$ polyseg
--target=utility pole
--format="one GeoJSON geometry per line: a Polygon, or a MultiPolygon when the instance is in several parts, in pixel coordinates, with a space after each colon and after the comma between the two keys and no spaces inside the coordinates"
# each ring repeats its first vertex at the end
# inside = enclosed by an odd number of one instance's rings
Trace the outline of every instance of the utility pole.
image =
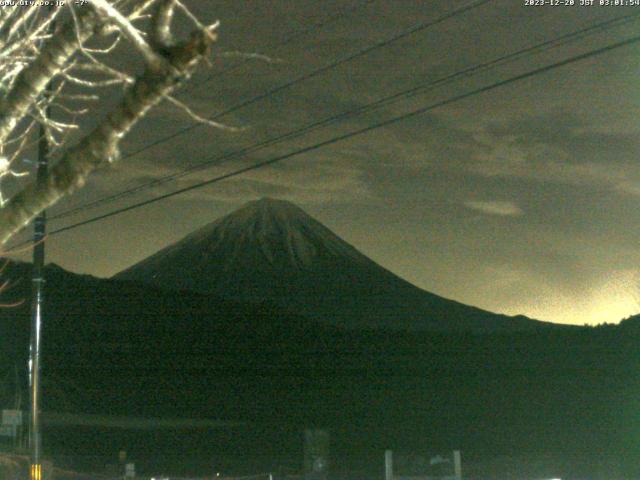
{"type": "MultiPolygon", "coordinates": [[[[31,330],[30,358],[29,362],[30,382],[31,413],[30,432],[30,443],[31,461],[30,480],[42,480],[41,446],[40,415],[42,393],[41,388],[41,347],[44,288],[45,279],[44,274],[45,247],[44,240],[46,233],[46,214],[44,210],[34,221],[32,283],[31,330]]],[[[36,181],[40,183],[46,180],[48,169],[48,145],[45,133],[45,126],[41,125],[39,134],[38,149],[38,164],[36,181]]],[[[48,118],[48,108],[44,116],[48,118]]]]}
{"type": "MultiPolygon", "coordinates": [[[[44,210],[34,221],[32,284],[31,326],[31,334],[29,368],[31,410],[30,421],[30,480],[42,480],[42,443],[40,415],[42,394],[41,389],[41,348],[44,289],[45,280],[44,276],[46,219],[46,214],[44,210]]],[[[39,129],[36,183],[40,186],[45,182],[48,172],[48,161],[49,147],[46,135],[46,122],[50,114],[49,106],[45,105],[43,122],[39,129]]],[[[54,25],[53,21],[49,26],[49,33],[53,33],[54,25]]],[[[45,97],[49,95],[51,84],[44,92],[45,97]]],[[[57,8],[50,5],[50,9],[57,8]]]]}

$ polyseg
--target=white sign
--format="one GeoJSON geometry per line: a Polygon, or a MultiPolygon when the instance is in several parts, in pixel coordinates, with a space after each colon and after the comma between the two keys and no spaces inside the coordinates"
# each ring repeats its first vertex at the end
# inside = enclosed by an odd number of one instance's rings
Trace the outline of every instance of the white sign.
{"type": "Polygon", "coordinates": [[[125,466],[125,477],[128,478],[134,478],[135,476],[135,464],[133,463],[127,463],[125,466]]]}
{"type": "Polygon", "coordinates": [[[22,411],[18,410],[8,410],[4,409],[6,410],[2,410],[2,425],[12,425],[16,426],[18,425],[22,425],[22,411]]]}
{"type": "Polygon", "coordinates": [[[16,426],[12,425],[1,425],[0,428],[0,436],[10,437],[15,438],[16,436],[16,426]]]}

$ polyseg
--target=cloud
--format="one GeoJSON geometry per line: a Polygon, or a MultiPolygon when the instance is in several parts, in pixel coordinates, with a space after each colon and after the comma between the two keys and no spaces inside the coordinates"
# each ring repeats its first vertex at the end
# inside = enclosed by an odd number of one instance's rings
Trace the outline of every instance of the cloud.
{"type": "MultiPolygon", "coordinates": [[[[241,203],[265,196],[277,197],[302,204],[317,204],[373,200],[365,175],[366,159],[361,155],[347,148],[328,152],[321,152],[312,157],[294,159],[247,172],[224,180],[204,188],[190,191],[180,195],[180,199],[203,201],[215,200],[227,203],[241,203]]],[[[171,162],[155,162],[149,158],[140,159],[135,162],[121,165],[119,169],[110,171],[110,181],[117,174],[131,180],[133,185],[149,183],[174,175],[179,175],[170,181],[156,184],[147,190],[149,195],[159,195],[228,174],[236,170],[262,161],[269,157],[256,158],[237,160],[193,172],[185,176],[180,176],[181,166],[171,162]]]]}
{"type": "Polygon", "coordinates": [[[519,216],[523,214],[523,210],[514,203],[509,201],[468,201],[463,204],[469,208],[489,215],[506,216],[519,216]]]}
{"type": "Polygon", "coordinates": [[[469,154],[468,160],[454,166],[470,173],[490,178],[512,178],[559,185],[567,185],[608,190],[619,194],[635,196],[640,196],[640,166],[635,163],[638,135],[634,134],[601,135],[597,143],[584,134],[577,134],[568,129],[564,130],[562,139],[541,135],[540,131],[535,135],[528,137],[520,132],[508,133],[490,133],[484,128],[472,134],[467,146],[469,154]]]}

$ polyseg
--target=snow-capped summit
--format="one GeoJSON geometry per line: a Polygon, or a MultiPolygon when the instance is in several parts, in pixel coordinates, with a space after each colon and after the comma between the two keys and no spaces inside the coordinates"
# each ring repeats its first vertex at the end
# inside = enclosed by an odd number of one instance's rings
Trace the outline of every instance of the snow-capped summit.
{"type": "Polygon", "coordinates": [[[510,317],[495,314],[449,300],[422,290],[401,279],[368,258],[294,204],[280,200],[265,198],[248,203],[234,212],[205,226],[172,245],[116,275],[116,279],[149,283],[168,289],[181,289],[215,294],[243,301],[274,303],[289,310],[315,319],[349,327],[380,327],[405,329],[465,330],[486,331],[536,328],[545,324],[522,317],[510,317]]]}
{"type": "Polygon", "coordinates": [[[201,255],[203,260],[214,259],[219,263],[215,266],[233,270],[238,263],[255,268],[263,268],[279,270],[311,268],[315,263],[341,257],[348,258],[356,262],[367,262],[366,258],[301,209],[290,202],[268,198],[264,198],[249,203],[235,212],[216,221],[193,233],[177,244],[172,249],[180,249],[183,255],[188,250],[196,248],[195,254],[201,255]]]}

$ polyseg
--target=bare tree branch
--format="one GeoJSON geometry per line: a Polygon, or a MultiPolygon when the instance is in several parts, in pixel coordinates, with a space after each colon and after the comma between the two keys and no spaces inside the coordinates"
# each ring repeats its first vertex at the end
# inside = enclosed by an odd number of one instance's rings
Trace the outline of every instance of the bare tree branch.
{"type": "Polygon", "coordinates": [[[106,0],[92,0],[92,4],[102,17],[109,22],[115,23],[132,44],[142,55],[148,65],[152,68],[161,69],[165,59],[151,47],[132,23],[106,0]]]}
{"type": "Polygon", "coordinates": [[[176,5],[176,0],[160,0],[156,11],[152,21],[151,32],[151,37],[154,44],[159,48],[168,47],[174,43],[171,31],[171,25],[176,5]]]}
{"type": "Polygon", "coordinates": [[[0,9],[0,181],[28,174],[18,167],[21,161],[29,162],[22,156],[37,143],[35,127],[40,126],[50,146],[49,157],[53,166],[44,182],[32,182],[7,201],[0,195],[0,246],[43,210],[82,186],[92,171],[119,158],[120,142],[149,109],[166,99],[192,118],[209,125],[234,131],[239,130],[205,119],[185,104],[172,96],[173,91],[190,76],[201,60],[205,60],[216,37],[218,23],[206,26],[179,0],[92,0],[85,8],[75,8],[71,1],[63,8],[43,9],[35,7],[0,9]],[[93,130],[77,117],[101,106],[97,88],[107,89],[101,104],[112,105],[113,93],[122,95],[120,103],[111,108],[93,130]],[[180,43],[175,40],[172,30],[173,18],[178,13],[185,15],[196,29],[188,40],[180,43]],[[127,62],[118,61],[123,42],[127,42],[144,62],[145,71],[137,76],[127,70],[134,68],[127,62]],[[66,21],[52,31],[50,27],[62,10],[67,12],[66,21]],[[52,108],[55,112],[54,118],[49,113],[52,108]],[[71,138],[77,143],[70,147],[71,138]]]}
{"type": "Polygon", "coordinates": [[[188,115],[192,119],[198,122],[215,128],[232,132],[237,132],[245,130],[244,128],[234,127],[218,122],[212,120],[204,117],[198,114],[191,109],[188,105],[172,96],[167,96],[165,99],[177,107],[188,115]]]}
{"type": "Polygon", "coordinates": [[[85,41],[90,37],[97,24],[97,16],[89,9],[84,9],[79,16],[77,28],[74,21],[67,22],[59,32],[48,40],[42,48],[36,60],[20,72],[18,77],[7,94],[0,99],[0,144],[4,143],[12,132],[45,90],[50,81],[65,68],[66,64],[79,47],[78,40],[85,41]]]}
{"type": "MultiPolygon", "coordinates": [[[[215,37],[214,25],[194,33],[187,42],[158,51],[163,57],[161,64],[148,65],[145,71],[126,92],[121,102],[97,127],[75,146],[68,149],[52,169],[44,183],[33,182],[12,198],[0,210],[0,244],[4,244],[9,238],[29,222],[41,211],[82,186],[91,172],[103,165],[116,160],[120,141],[145,114],[148,110],[170,94],[179,84],[188,79],[200,60],[208,54],[215,37]]],[[[42,65],[42,69],[50,72],[52,68],[42,65]]]]}

